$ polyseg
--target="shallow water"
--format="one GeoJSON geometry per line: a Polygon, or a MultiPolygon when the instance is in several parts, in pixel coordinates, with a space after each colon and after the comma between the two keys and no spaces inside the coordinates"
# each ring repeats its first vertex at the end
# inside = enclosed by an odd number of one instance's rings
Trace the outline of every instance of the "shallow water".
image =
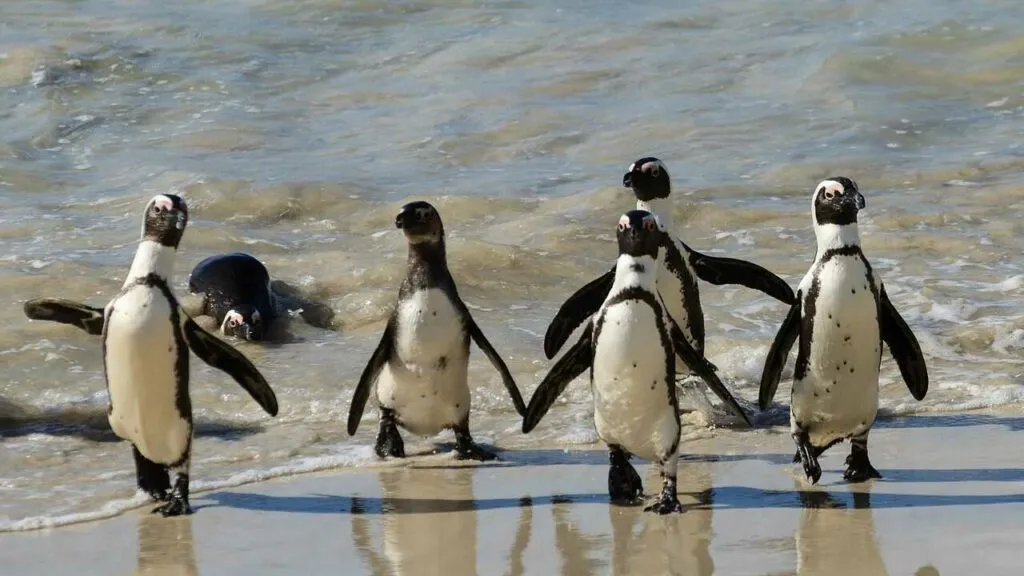
{"type": "MultiPolygon", "coordinates": [[[[192,393],[199,433],[192,467],[197,484],[369,462],[375,424],[372,409],[354,439],[342,430],[352,389],[378,338],[404,269],[404,240],[392,226],[396,209],[409,197],[434,201],[447,225],[450,265],[463,296],[528,397],[549,366],[541,351],[541,334],[563,298],[611,264],[616,217],[633,204],[620,176],[632,160],[651,153],[664,159],[674,179],[676,231],[695,249],[757,261],[796,285],[814,255],[808,205],[813,184],[836,173],[856,178],[868,201],[861,227],[865,250],[924,347],[933,383],[926,401],[913,403],[890,358],[883,359],[882,406],[890,414],[1024,404],[1024,261],[1021,242],[1024,189],[1022,142],[1024,17],[1014,2],[868,3],[808,7],[804,3],[712,2],[587,3],[555,7],[531,0],[500,2],[178,2],[164,6],[115,1],[80,3],[33,1],[0,4],[0,292],[6,297],[0,320],[0,520],[3,527],[32,526],[130,496],[134,484],[129,449],[108,431],[99,341],[67,327],[25,320],[20,306],[27,298],[56,295],[103,305],[118,290],[137,243],[140,212],[152,194],[176,190],[187,198],[191,215],[173,285],[183,295],[190,268],[211,253],[245,250],[264,260],[273,275],[332,307],[331,330],[293,321],[291,341],[275,346],[239,345],[265,374],[281,400],[281,416],[271,421],[229,378],[194,361],[192,393]]],[[[786,309],[749,289],[703,285],[709,356],[744,400],[755,401],[761,364],[786,309]]],[[[471,360],[475,436],[502,446],[593,443],[586,386],[578,382],[532,435],[523,437],[496,373],[477,350],[471,360]]],[[[688,417],[687,437],[713,434],[702,414],[688,417]]],[[[760,422],[782,423],[785,407],[775,407],[760,422]]]]}

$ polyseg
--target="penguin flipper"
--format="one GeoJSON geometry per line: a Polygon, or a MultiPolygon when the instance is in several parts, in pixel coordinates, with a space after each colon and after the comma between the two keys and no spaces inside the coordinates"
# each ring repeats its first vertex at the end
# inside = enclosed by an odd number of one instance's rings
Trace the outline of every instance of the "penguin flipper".
{"type": "Polygon", "coordinates": [[[496,351],[467,311],[466,317],[470,335],[479,348],[484,352],[494,367],[498,370],[501,375],[503,383],[513,402],[516,411],[521,417],[525,415],[526,406],[514,380],[506,364],[500,355],[496,351]]]}
{"type": "Polygon", "coordinates": [[[529,433],[535,427],[572,380],[592,366],[592,360],[593,322],[588,322],[587,326],[577,342],[555,365],[535,390],[523,417],[522,433],[529,433]]]}
{"type": "Polygon", "coordinates": [[[763,411],[767,409],[775,395],[787,357],[798,336],[801,317],[800,292],[799,290],[796,297],[797,302],[793,304],[777,334],[766,358],[760,382],[759,399],[759,408],[763,411]]]}
{"type": "Polygon", "coordinates": [[[77,327],[92,335],[101,335],[105,321],[103,308],[97,308],[69,300],[49,298],[41,298],[27,301],[24,305],[24,312],[30,319],[50,321],[67,324],[77,327]]]}
{"type": "Polygon", "coordinates": [[[889,299],[883,286],[879,293],[879,315],[881,336],[888,346],[892,355],[899,367],[902,377],[915,400],[922,400],[926,395],[929,383],[929,379],[925,362],[919,343],[911,330],[889,299]]]}
{"type": "Polygon", "coordinates": [[[739,259],[709,256],[693,250],[687,246],[690,262],[694,269],[698,278],[706,282],[716,285],[731,284],[744,286],[764,293],[786,304],[793,304],[796,300],[793,291],[786,281],[768,270],[756,264],[739,259]]]}
{"type": "Polygon", "coordinates": [[[577,327],[599,310],[611,289],[614,282],[616,268],[614,266],[611,270],[582,287],[564,302],[547,328],[544,341],[544,351],[547,358],[552,359],[577,327]]]}
{"type": "Polygon", "coordinates": [[[347,429],[349,436],[354,435],[357,430],[363,414],[367,400],[380,372],[392,353],[394,326],[393,318],[388,323],[376,348],[362,373],[359,381],[353,393],[347,423],[347,429]]]}
{"type": "Polygon", "coordinates": [[[673,346],[676,354],[682,358],[684,362],[691,371],[705,381],[709,387],[735,415],[739,416],[748,426],[752,427],[750,420],[735,398],[718,377],[711,363],[696,351],[685,337],[674,321],[670,321],[673,346]]]}
{"type": "Polygon", "coordinates": [[[257,368],[239,351],[202,328],[192,319],[188,318],[184,323],[183,332],[190,349],[207,364],[228,374],[271,416],[276,416],[278,412],[278,405],[275,393],[257,368]]]}

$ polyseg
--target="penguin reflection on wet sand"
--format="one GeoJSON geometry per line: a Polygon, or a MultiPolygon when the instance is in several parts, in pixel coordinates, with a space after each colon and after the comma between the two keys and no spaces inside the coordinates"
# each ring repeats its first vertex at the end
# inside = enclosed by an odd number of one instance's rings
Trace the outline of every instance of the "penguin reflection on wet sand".
{"type": "Polygon", "coordinates": [[[799,527],[795,536],[797,555],[796,575],[801,576],[840,575],[849,573],[877,576],[887,575],[887,571],[878,546],[872,512],[870,508],[870,492],[854,492],[849,495],[834,495],[815,489],[803,490],[798,485],[795,489],[799,495],[802,507],[799,527]]]}
{"type": "Polygon", "coordinates": [[[189,218],[183,198],[169,194],[156,196],[149,201],[143,215],[142,238],[121,291],[102,309],[62,299],[37,299],[26,302],[23,309],[29,318],[71,324],[91,334],[102,335],[104,368],[109,399],[108,420],[115,434],[132,443],[138,486],[154,500],[166,502],[154,510],[166,516],[189,514],[189,477],[193,424],[189,385],[189,349],[209,365],[225,372],[238,382],[267,413],[274,417],[278,411],[277,398],[265,379],[243,354],[197,325],[180,306],[169,285],[178,246],[189,218]]]}
{"type": "Polygon", "coordinates": [[[780,328],[766,358],[760,384],[760,409],[767,409],[775,395],[788,354],[794,343],[799,341],[791,395],[790,413],[791,433],[798,448],[793,462],[801,462],[806,477],[814,485],[822,474],[818,459],[823,452],[835,444],[850,438],[852,446],[843,478],[854,483],[882,477],[869,460],[867,444],[870,430],[876,418],[879,395],[879,375],[883,340],[897,363],[903,379],[915,399],[923,400],[928,389],[928,373],[918,341],[889,299],[884,286],[861,249],[857,218],[866,201],[853,180],[844,177],[833,177],[820,182],[812,196],[812,220],[817,243],[815,259],[798,287],[797,299],[780,328]]]}
{"type": "Polygon", "coordinates": [[[529,434],[571,381],[589,369],[594,405],[594,419],[597,433],[610,449],[609,496],[613,502],[631,503],[641,500],[643,493],[641,478],[629,462],[632,453],[658,464],[663,482],[661,494],[646,510],[662,514],[683,511],[675,491],[680,435],[680,419],[675,381],[677,355],[721,397],[731,409],[742,415],[743,411],[718,378],[709,362],[693,348],[666,309],[656,287],[656,280],[669,238],[652,213],[633,209],[619,218],[617,234],[619,253],[614,282],[607,297],[593,318],[587,324],[580,339],[555,365],[534,392],[523,420],[523,432],[529,434]]]}
{"type": "Polygon", "coordinates": [[[405,457],[404,443],[398,431],[398,426],[420,436],[432,436],[447,428],[453,430],[456,438],[456,452],[459,459],[492,460],[497,456],[474,443],[469,432],[470,394],[468,383],[468,365],[471,339],[479,346],[497,370],[518,414],[525,413],[525,405],[506,364],[481,331],[457,292],[455,283],[447,267],[444,228],[439,214],[430,203],[419,201],[404,205],[395,220],[395,226],[403,231],[409,244],[406,275],[399,289],[398,300],[378,345],[363,372],[352,397],[347,427],[349,435],[355,434],[371,391],[375,386],[380,415],[375,450],[380,457],[405,457]]]}
{"type": "Polygon", "coordinates": [[[190,293],[203,295],[201,313],[213,317],[223,335],[236,337],[251,341],[263,341],[278,315],[267,269],[259,260],[250,255],[241,253],[215,255],[208,257],[195,266],[190,275],[188,283],[190,293]]]}
{"type": "MultiPolygon", "coordinates": [[[[699,356],[704,356],[705,338],[704,318],[697,279],[717,285],[736,284],[760,291],[786,304],[794,302],[793,291],[785,281],[763,267],[743,260],[711,256],[695,251],[674,234],[672,223],[671,181],[667,169],[661,161],[653,157],[644,157],[631,164],[623,177],[623,186],[632,190],[636,199],[636,209],[652,212],[667,231],[669,241],[664,246],[665,253],[657,272],[657,290],[670,317],[699,356]]],[[[614,266],[610,271],[582,287],[564,302],[547,328],[544,340],[544,350],[548,359],[552,359],[577,327],[596,312],[611,290],[615,277],[614,266]]],[[[684,371],[684,363],[681,357],[677,369],[684,371]]]]}

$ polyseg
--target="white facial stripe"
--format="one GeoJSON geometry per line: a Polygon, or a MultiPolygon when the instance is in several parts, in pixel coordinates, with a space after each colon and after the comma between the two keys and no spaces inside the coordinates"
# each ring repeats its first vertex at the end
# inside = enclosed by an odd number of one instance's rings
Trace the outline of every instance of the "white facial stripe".
{"type": "Polygon", "coordinates": [[[174,208],[174,204],[172,200],[165,195],[157,195],[150,201],[153,205],[160,208],[164,210],[171,210],[174,208]]]}
{"type": "Polygon", "coordinates": [[[640,167],[641,171],[654,170],[660,170],[664,168],[663,162],[656,160],[647,162],[642,166],[640,167]]]}
{"type": "Polygon", "coordinates": [[[846,190],[841,183],[831,180],[824,180],[817,185],[815,194],[821,193],[823,194],[829,192],[835,195],[843,195],[846,190]]]}
{"type": "Polygon", "coordinates": [[[632,162],[627,170],[627,172],[633,172],[636,166],[636,165],[635,161],[633,164],[632,162]]]}

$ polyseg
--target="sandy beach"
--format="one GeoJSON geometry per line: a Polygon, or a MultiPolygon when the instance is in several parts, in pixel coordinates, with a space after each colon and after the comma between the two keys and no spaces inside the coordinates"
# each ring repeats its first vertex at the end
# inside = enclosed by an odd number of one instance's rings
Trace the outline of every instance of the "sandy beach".
{"type": "MultiPolygon", "coordinates": [[[[852,488],[840,478],[847,447],[836,447],[824,457],[822,483],[814,488],[799,481],[787,432],[781,426],[744,433],[718,429],[713,438],[685,443],[679,490],[685,513],[661,518],[636,507],[612,507],[606,501],[606,454],[595,445],[585,450],[507,450],[498,464],[462,465],[445,453],[415,457],[400,465],[302,475],[193,495],[194,516],[168,520],[148,513],[150,505],[108,520],[0,537],[0,562],[4,574],[320,574],[620,574],[753,575],[786,574],[842,575],[911,574],[922,576],[1019,573],[1019,547],[1024,538],[1024,446],[1018,438],[1024,418],[1016,414],[970,413],[907,417],[880,421],[872,435],[873,461],[886,478],[852,488]]],[[[645,494],[653,493],[657,479],[645,476],[645,494]]]]}

